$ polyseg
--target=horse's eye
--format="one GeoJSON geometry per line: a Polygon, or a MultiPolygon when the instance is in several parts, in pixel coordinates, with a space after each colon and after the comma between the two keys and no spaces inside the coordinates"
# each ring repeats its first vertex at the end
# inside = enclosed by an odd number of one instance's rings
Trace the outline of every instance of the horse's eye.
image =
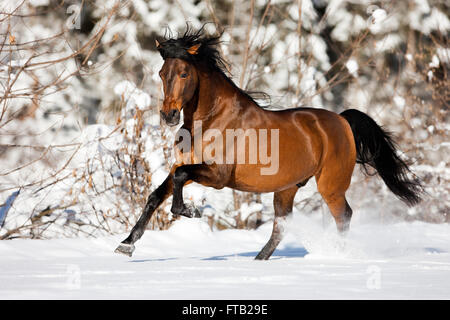
{"type": "Polygon", "coordinates": [[[188,74],[187,73],[183,73],[179,76],[182,78],[187,78],[188,74]]]}

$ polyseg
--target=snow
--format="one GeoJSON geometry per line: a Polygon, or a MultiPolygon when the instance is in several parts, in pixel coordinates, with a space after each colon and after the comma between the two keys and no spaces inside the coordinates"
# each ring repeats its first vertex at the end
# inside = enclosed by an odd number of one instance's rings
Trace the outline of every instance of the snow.
{"type": "Polygon", "coordinates": [[[437,48],[436,52],[438,56],[438,60],[439,60],[447,64],[450,64],[450,48],[437,48]]]}
{"type": "Polygon", "coordinates": [[[397,95],[395,96],[394,96],[393,100],[395,104],[399,107],[404,107],[405,105],[405,99],[402,97],[397,95]]]}
{"type": "Polygon", "coordinates": [[[357,72],[359,68],[358,65],[357,61],[354,59],[352,58],[347,61],[346,66],[349,72],[352,76],[356,77],[358,76],[357,72]]]}
{"type": "Polygon", "coordinates": [[[329,61],[329,58],[326,52],[327,48],[325,41],[321,38],[317,36],[312,34],[309,38],[309,45],[311,46],[313,55],[319,62],[320,60],[321,67],[323,70],[327,70],[331,68],[331,65],[329,61]]]}
{"type": "Polygon", "coordinates": [[[49,1],[50,0],[30,0],[30,4],[33,6],[43,6],[48,5],[49,1]]]}
{"type": "Polygon", "coordinates": [[[377,52],[382,52],[392,50],[399,46],[402,42],[402,38],[398,35],[394,34],[389,34],[386,36],[381,40],[377,42],[375,48],[377,52]]]}
{"type": "Polygon", "coordinates": [[[432,68],[438,68],[440,64],[440,63],[439,59],[437,55],[433,55],[431,62],[429,63],[429,67],[432,68]]]}
{"type": "Polygon", "coordinates": [[[375,9],[373,13],[372,14],[373,19],[374,19],[373,23],[379,23],[383,21],[387,16],[387,14],[385,10],[381,9],[375,9]]]}
{"type": "Polygon", "coordinates": [[[384,224],[355,221],[347,237],[343,238],[337,235],[334,225],[323,226],[323,221],[296,214],[287,221],[287,235],[269,261],[254,261],[254,257],[268,239],[271,231],[271,224],[267,223],[256,230],[229,230],[212,232],[203,220],[182,218],[167,231],[147,231],[137,245],[133,258],[114,254],[113,250],[126,235],[102,237],[90,239],[16,240],[0,242],[0,263],[2,267],[0,277],[0,299],[213,299],[448,299],[450,295],[450,226],[446,224],[428,224],[424,222],[384,224]]]}
{"type": "Polygon", "coordinates": [[[126,110],[135,110],[135,108],[140,108],[138,109],[143,110],[150,105],[151,101],[150,96],[146,93],[137,88],[134,83],[125,80],[116,84],[114,88],[114,93],[119,96],[123,98],[127,102],[126,106],[126,110]]]}

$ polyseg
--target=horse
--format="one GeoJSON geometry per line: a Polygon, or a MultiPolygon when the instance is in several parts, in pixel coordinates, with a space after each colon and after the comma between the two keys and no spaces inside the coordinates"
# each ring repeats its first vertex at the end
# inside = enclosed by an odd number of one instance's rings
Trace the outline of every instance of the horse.
{"type": "MultiPolygon", "coordinates": [[[[164,98],[159,116],[170,126],[177,126],[183,110],[183,123],[179,130],[196,136],[195,125],[201,123],[203,130],[214,130],[216,138],[230,130],[270,130],[272,138],[278,136],[275,145],[256,145],[272,154],[278,153],[276,170],[265,174],[262,169],[267,169],[267,163],[247,161],[255,152],[239,149],[234,145],[228,143],[205,156],[195,150],[195,142],[189,141],[190,150],[177,153],[177,160],[164,182],[150,194],[140,217],[127,238],[119,244],[115,252],[131,256],[135,248],[134,244],[142,235],[153,213],[169,196],[173,195],[171,210],[172,214],[198,218],[201,213],[194,207],[183,202],[183,186],[193,182],[217,189],[226,187],[241,191],[264,193],[273,192],[274,219],[272,233],[267,243],[256,256],[256,260],[268,260],[282,239],[286,218],[292,211],[294,198],[298,190],[314,176],[318,191],[327,205],[334,219],[339,233],[345,235],[349,229],[352,214],[352,210],[345,197],[356,162],[366,169],[372,167],[396,196],[410,206],[417,204],[421,200],[422,186],[417,176],[410,178],[411,172],[407,164],[397,154],[397,146],[392,136],[366,114],[354,109],[349,109],[339,114],[324,109],[302,107],[280,110],[273,110],[261,107],[249,93],[239,88],[232,80],[225,61],[218,50],[221,35],[208,35],[202,28],[194,32],[189,26],[184,34],[155,42],[164,63],[159,73],[163,84],[164,98]],[[213,161],[226,156],[227,162],[213,161]]],[[[196,147],[206,148],[211,147],[211,141],[200,140],[196,147]]],[[[250,143],[250,134],[243,138],[250,143]]]]}

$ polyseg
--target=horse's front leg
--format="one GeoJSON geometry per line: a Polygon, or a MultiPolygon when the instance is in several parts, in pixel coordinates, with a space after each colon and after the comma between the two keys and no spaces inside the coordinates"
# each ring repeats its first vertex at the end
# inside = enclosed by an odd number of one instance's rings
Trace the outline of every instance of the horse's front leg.
{"type": "Polygon", "coordinates": [[[181,215],[189,217],[201,217],[200,212],[195,207],[186,205],[183,200],[183,189],[184,185],[191,181],[206,185],[211,185],[213,171],[211,169],[212,167],[205,164],[195,164],[191,165],[184,165],[177,168],[174,173],[173,178],[173,198],[171,210],[172,214],[181,215]]]}
{"type": "Polygon", "coordinates": [[[132,229],[129,236],[116,248],[115,252],[118,253],[127,255],[131,257],[132,254],[135,248],[134,243],[141,238],[150,219],[153,213],[163,201],[167,199],[172,193],[173,189],[173,182],[172,178],[173,174],[173,170],[165,180],[156,190],[152,192],[148,198],[147,202],[141,215],[135,226],[132,229]]]}

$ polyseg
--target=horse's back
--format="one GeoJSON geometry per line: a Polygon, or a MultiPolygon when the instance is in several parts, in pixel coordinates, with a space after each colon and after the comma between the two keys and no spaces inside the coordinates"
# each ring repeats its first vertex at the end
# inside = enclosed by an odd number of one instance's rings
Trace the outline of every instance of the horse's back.
{"type": "MultiPolygon", "coordinates": [[[[279,111],[269,111],[265,110],[262,114],[257,112],[251,117],[253,121],[245,121],[247,126],[254,125],[260,128],[275,129],[279,132],[279,141],[277,146],[277,161],[276,172],[272,175],[261,175],[258,171],[261,166],[254,167],[250,165],[236,165],[235,175],[236,179],[234,187],[246,191],[263,190],[263,192],[278,191],[306,181],[313,176],[318,177],[324,170],[343,177],[341,180],[349,180],[356,160],[356,156],[352,132],[350,127],[344,118],[335,113],[323,109],[305,108],[298,108],[279,111]]],[[[273,155],[271,148],[276,146],[268,145],[269,154],[273,155]]]]}

